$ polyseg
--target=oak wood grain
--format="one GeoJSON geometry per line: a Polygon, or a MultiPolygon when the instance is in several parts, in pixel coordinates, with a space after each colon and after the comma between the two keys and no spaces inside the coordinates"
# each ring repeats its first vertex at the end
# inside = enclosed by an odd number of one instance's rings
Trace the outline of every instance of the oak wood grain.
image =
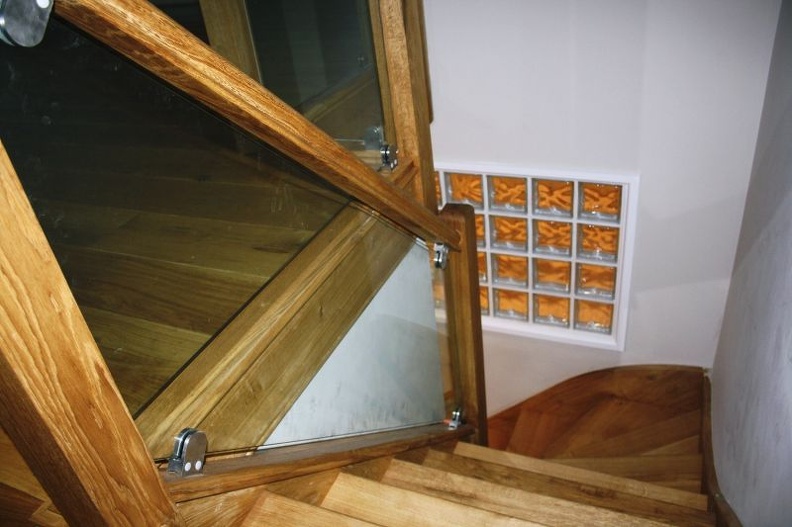
{"type": "Polygon", "coordinates": [[[4,149],[0,144],[0,233],[0,327],[0,416],[4,428],[60,511],[69,522],[76,525],[177,525],[181,521],[150,461],[149,455],[67,286],[4,149]]]}
{"type": "Polygon", "coordinates": [[[286,527],[325,527],[330,525],[341,527],[361,527],[375,525],[368,522],[352,517],[308,504],[273,493],[264,490],[259,498],[241,525],[253,527],[263,525],[274,525],[286,527]]]}

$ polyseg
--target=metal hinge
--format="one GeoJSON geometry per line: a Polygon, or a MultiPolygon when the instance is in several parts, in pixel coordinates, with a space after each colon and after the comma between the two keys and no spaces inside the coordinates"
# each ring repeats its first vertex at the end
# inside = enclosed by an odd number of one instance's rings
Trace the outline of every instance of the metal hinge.
{"type": "Polygon", "coordinates": [[[206,452],[208,445],[206,434],[194,428],[185,428],[175,437],[173,453],[169,459],[168,468],[168,473],[180,476],[186,476],[199,474],[203,472],[206,452]]]}
{"type": "Polygon", "coordinates": [[[433,259],[435,267],[439,269],[446,269],[448,263],[448,259],[449,249],[444,243],[440,242],[436,242],[434,245],[434,259],[433,259]]]}
{"type": "Polygon", "coordinates": [[[44,36],[53,5],[53,0],[0,0],[0,41],[10,45],[27,47],[31,47],[40,43],[44,36]]]}
{"type": "Polygon", "coordinates": [[[452,413],[451,418],[448,422],[448,427],[453,430],[457,429],[463,422],[463,412],[461,407],[457,407],[452,413]]]}

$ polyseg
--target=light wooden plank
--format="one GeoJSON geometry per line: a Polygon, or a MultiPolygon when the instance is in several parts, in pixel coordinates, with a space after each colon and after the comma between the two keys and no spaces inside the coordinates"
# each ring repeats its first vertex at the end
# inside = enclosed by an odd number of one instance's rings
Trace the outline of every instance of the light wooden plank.
{"type": "Polygon", "coordinates": [[[476,250],[474,215],[472,207],[466,205],[450,204],[443,208],[442,216],[460,235],[460,251],[449,253],[448,267],[445,271],[445,291],[448,316],[448,331],[451,349],[456,351],[452,359],[452,370],[456,372],[455,389],[457,402],[463,409],[465,419],[477,428],[476,443],[487,445],[487,419],[483,348],[476,250]]]}
{"type": "Polygon", "coordinates": [[[203,102],[210,108],[326,180],[418,236],[427,239],[444,241],[456,248],[459,236],[431,211],[388,182],[260,85],[210,49],[144,0],[62,0],[55,7],[56,13],[162,78],[179,89],[203,102]]]}
{"type": "Polygon", "coordinates": [[[659,526],[664,524],[643,518],[613,511],[529,492],[414,464],[398,460],[394,460],[380,481],[385,484],[433,496],[469,506],[542,524],[563,527],[595,526],[608,527],[616,525],[623,526],[659,526]]]}
{"type": "Polygon", "coordinates": [[[706,526],[712,525],[712,519],[706,512],[629,493],[620,490],[604,489],[598,491],[596,486],[571,480],[560,479],[550,475],[518,469],[508,466],[432,450],[430,450],[423,464],[429,467],[443,470],[465,476],[469,476],[522,490],[639,516],[664,523],[706,526]]]}
{"type": "Polygon", "coordinates": [[[59,269],[3,147],[0,146],[0,250],[0,417],[6,431],[60,511],[72,525],[176,525],[181,521],[152,464],[143,442],[131,419],[59,269]]]}
{"type": "Polygon", "coordinates": [[[221,493],[184,502],[178,504],[177,508],[187,524],[191,527],[229,527],[242,525],[246,517],[253,507],[261,494],[265,489],[260,485],[234,491],[221,493]]]}
{"type": "Polygon", "coordinates": [[[701,438],[698,434],[689,437],[642,453],[642,455],[652,456],[655,455],[675,455],[698,454],[701,450],[701,438]]]}
{"type": "Polygon", "coordinates": [[[348,527],[362,527],[372,525],[371,523],[312,505],[264,491],[244,521],[241,526],[252,526],[269,525],[303,527],[325,527],[329,526],[348,527]]]}
{"type": "Polygon", "coordinates": [[[211,45],[217,52],[255,80],[261,82],[261,75],[247,11],[244,0],[200,0],[200,6],[204,21],[211,45]]]}
{"type": "Polygon", "coordinates": [[[463,505],[423,494],[385,485],[363,478],[341,473],[323,501],[322,507],[380,525],[394,527],[445,526],[454,527],[507,526],[537,526],[541,524],[518,519],[463,505]]]}
{"type": "Polygon", "coordinates": [[[676,480],[696,480],[700,482],[702,469],[702,456],[697,453],[692,455],[644,456],[627,456],[592,458],[565,458],[553,459],[556,463],[626,478],[649,482],[668,482],[676,480]]]}
{"type": "Polygon", "coordinates": [[[459,442],[453,452],[458,455],[502,465],[595,487],[611,490],[704,511],[708,510],[706,496],[683,492],[679,492],[663,487],[601,473],[548,461],[496,450],[483,448],[474,445],[459,442]]]}

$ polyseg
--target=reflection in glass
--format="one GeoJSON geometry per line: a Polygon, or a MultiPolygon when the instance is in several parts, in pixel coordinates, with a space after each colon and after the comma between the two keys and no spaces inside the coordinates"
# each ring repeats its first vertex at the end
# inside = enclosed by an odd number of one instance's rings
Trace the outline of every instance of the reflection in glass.
{"type": "Polygon", "coordinates": [[[539,290],[562,292],[569,292],[571,280],[571,266],[570,262],[535,258],[533,261],[534,287],[539,290]]]}
{"type": "Polygon", "coordinates": [[[578,295],[601,297],[609,300],[613,300],[615,295],[616,268],[598,265],[586,264],[577,264],[577,284],[576,291],[578,295]]]}
{"type": "Polygon", "coordinates": [[[605,221],[618,222],[620,217],[621,205],[621,195],[622,187],[619,185],[614,185],[594,183],[580,183],[580,207],[579,216],[583,219],[605,221]]]}
{"type": "Polygon", "coordinates": [[[493,254],[492,259],[493,278],[495,283],[513,285],[524,287],[528,287],[528,258],[524,257],[514,256],[499,254],[493,254]]]}
{"type": "Polygon", "coordinates": [[[533,182],[534,193],[533,202],[534,213],[540,215],[571,217],[573,210],[573,183],[570,181],[563,181],[543,179],[534,179],[533,182]]]}
{"type": "Polygon", "coordinates": [[[542,254],[548,254],[564,256],[569,256],[571,252],[572,224],[564,222],[538,220],[534,220],[534,252],[542,254]]]}
{"type": "Polygon", "coordinates": [[[449,195],[449,201],[456,203],[466,203],[478,208],[483,208],[483,199],[482,176],[474,174],[452,173],[446,173],[446,183],[449,195]]]}
{"type": "Polygon", "coordinates": [[[527,209],[527,192],[525,179],[521,178],[494,176],[489,176],[490,202],[490,208],[494,210],[503,210],[525,212],[527,209]]]}
{"type": "Polygon", "coordinates": [[[619,232],[618,228],[584,224],[578,225],[578,256],[584,258],[615,262],[617,258],[618,250],[619,232]]]}
{"type": "Polygon", "coordinates": [[[490,231],[492,247],[501,248],[525,250],[527,247],[527,220],[520,218],[497,216],[491,216],[491,231],[490,231]]]}
{"type": "Polygon", "coordinates": [[[582,300],[576,300],[575,305],[575,328],[594,332],[610,334],[612,329],[613,305],[605,303],[582,300]]]}
{"type": "Polygon", "coordinates": [[[138,412],[335,214],[348,201],[291,162],[252,140],[100,46],[53,19],[41,46],[29,49],[1,46],[0,132],[40,222],[86,320],[132,413],[138,412]]]}
{"type": "Polygon", "coordinates": [[[525,320],[528,318],[528,294],[523,292],[499,289],[493,289],[493,293],[495,305],[495,316],[509,318],[513,318],[525,320]]]}
{"type": "Polygon", "coordinates": [[[565,297],[560,297],[538,294],[534,296],[534,322],[541,324],[566,327],[569,327],[569,315],[570,299],[565,297]]]}

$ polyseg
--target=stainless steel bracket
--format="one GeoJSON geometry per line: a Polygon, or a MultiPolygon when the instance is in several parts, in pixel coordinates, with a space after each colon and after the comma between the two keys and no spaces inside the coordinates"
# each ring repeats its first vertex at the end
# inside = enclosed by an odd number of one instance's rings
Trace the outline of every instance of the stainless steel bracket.
{"type": "Polygon", "coordinates": [[[13,46],[31,47],[40,43],[44,36],[52,9],[54,0],[0,0],[0,41],[13,46]]]}
{"type": "Polygon", "coordinates": [[[463,422],[463,412],[461,407],[457,407],[452,413],[451,419],[448,421],[448,425],[449,429],[454,430],[458,428],[463,422]]]}
{"type": "Polygon", "coordinates": [[[439,269],[446,269],[448,264],[448,260],[449,250],[445,244],[441,242],[436,242],[434,245],[434,266],[439,269]]]}
{"type": "Polygon", "coordinates": [[[168,473],[176,475],[180,477],[199,474],[203,472],[206,452],[208,445],[206,434],[194,428],[185,428],[175,437],[173,453],[169,459],[168,468],[168,473]]]}

